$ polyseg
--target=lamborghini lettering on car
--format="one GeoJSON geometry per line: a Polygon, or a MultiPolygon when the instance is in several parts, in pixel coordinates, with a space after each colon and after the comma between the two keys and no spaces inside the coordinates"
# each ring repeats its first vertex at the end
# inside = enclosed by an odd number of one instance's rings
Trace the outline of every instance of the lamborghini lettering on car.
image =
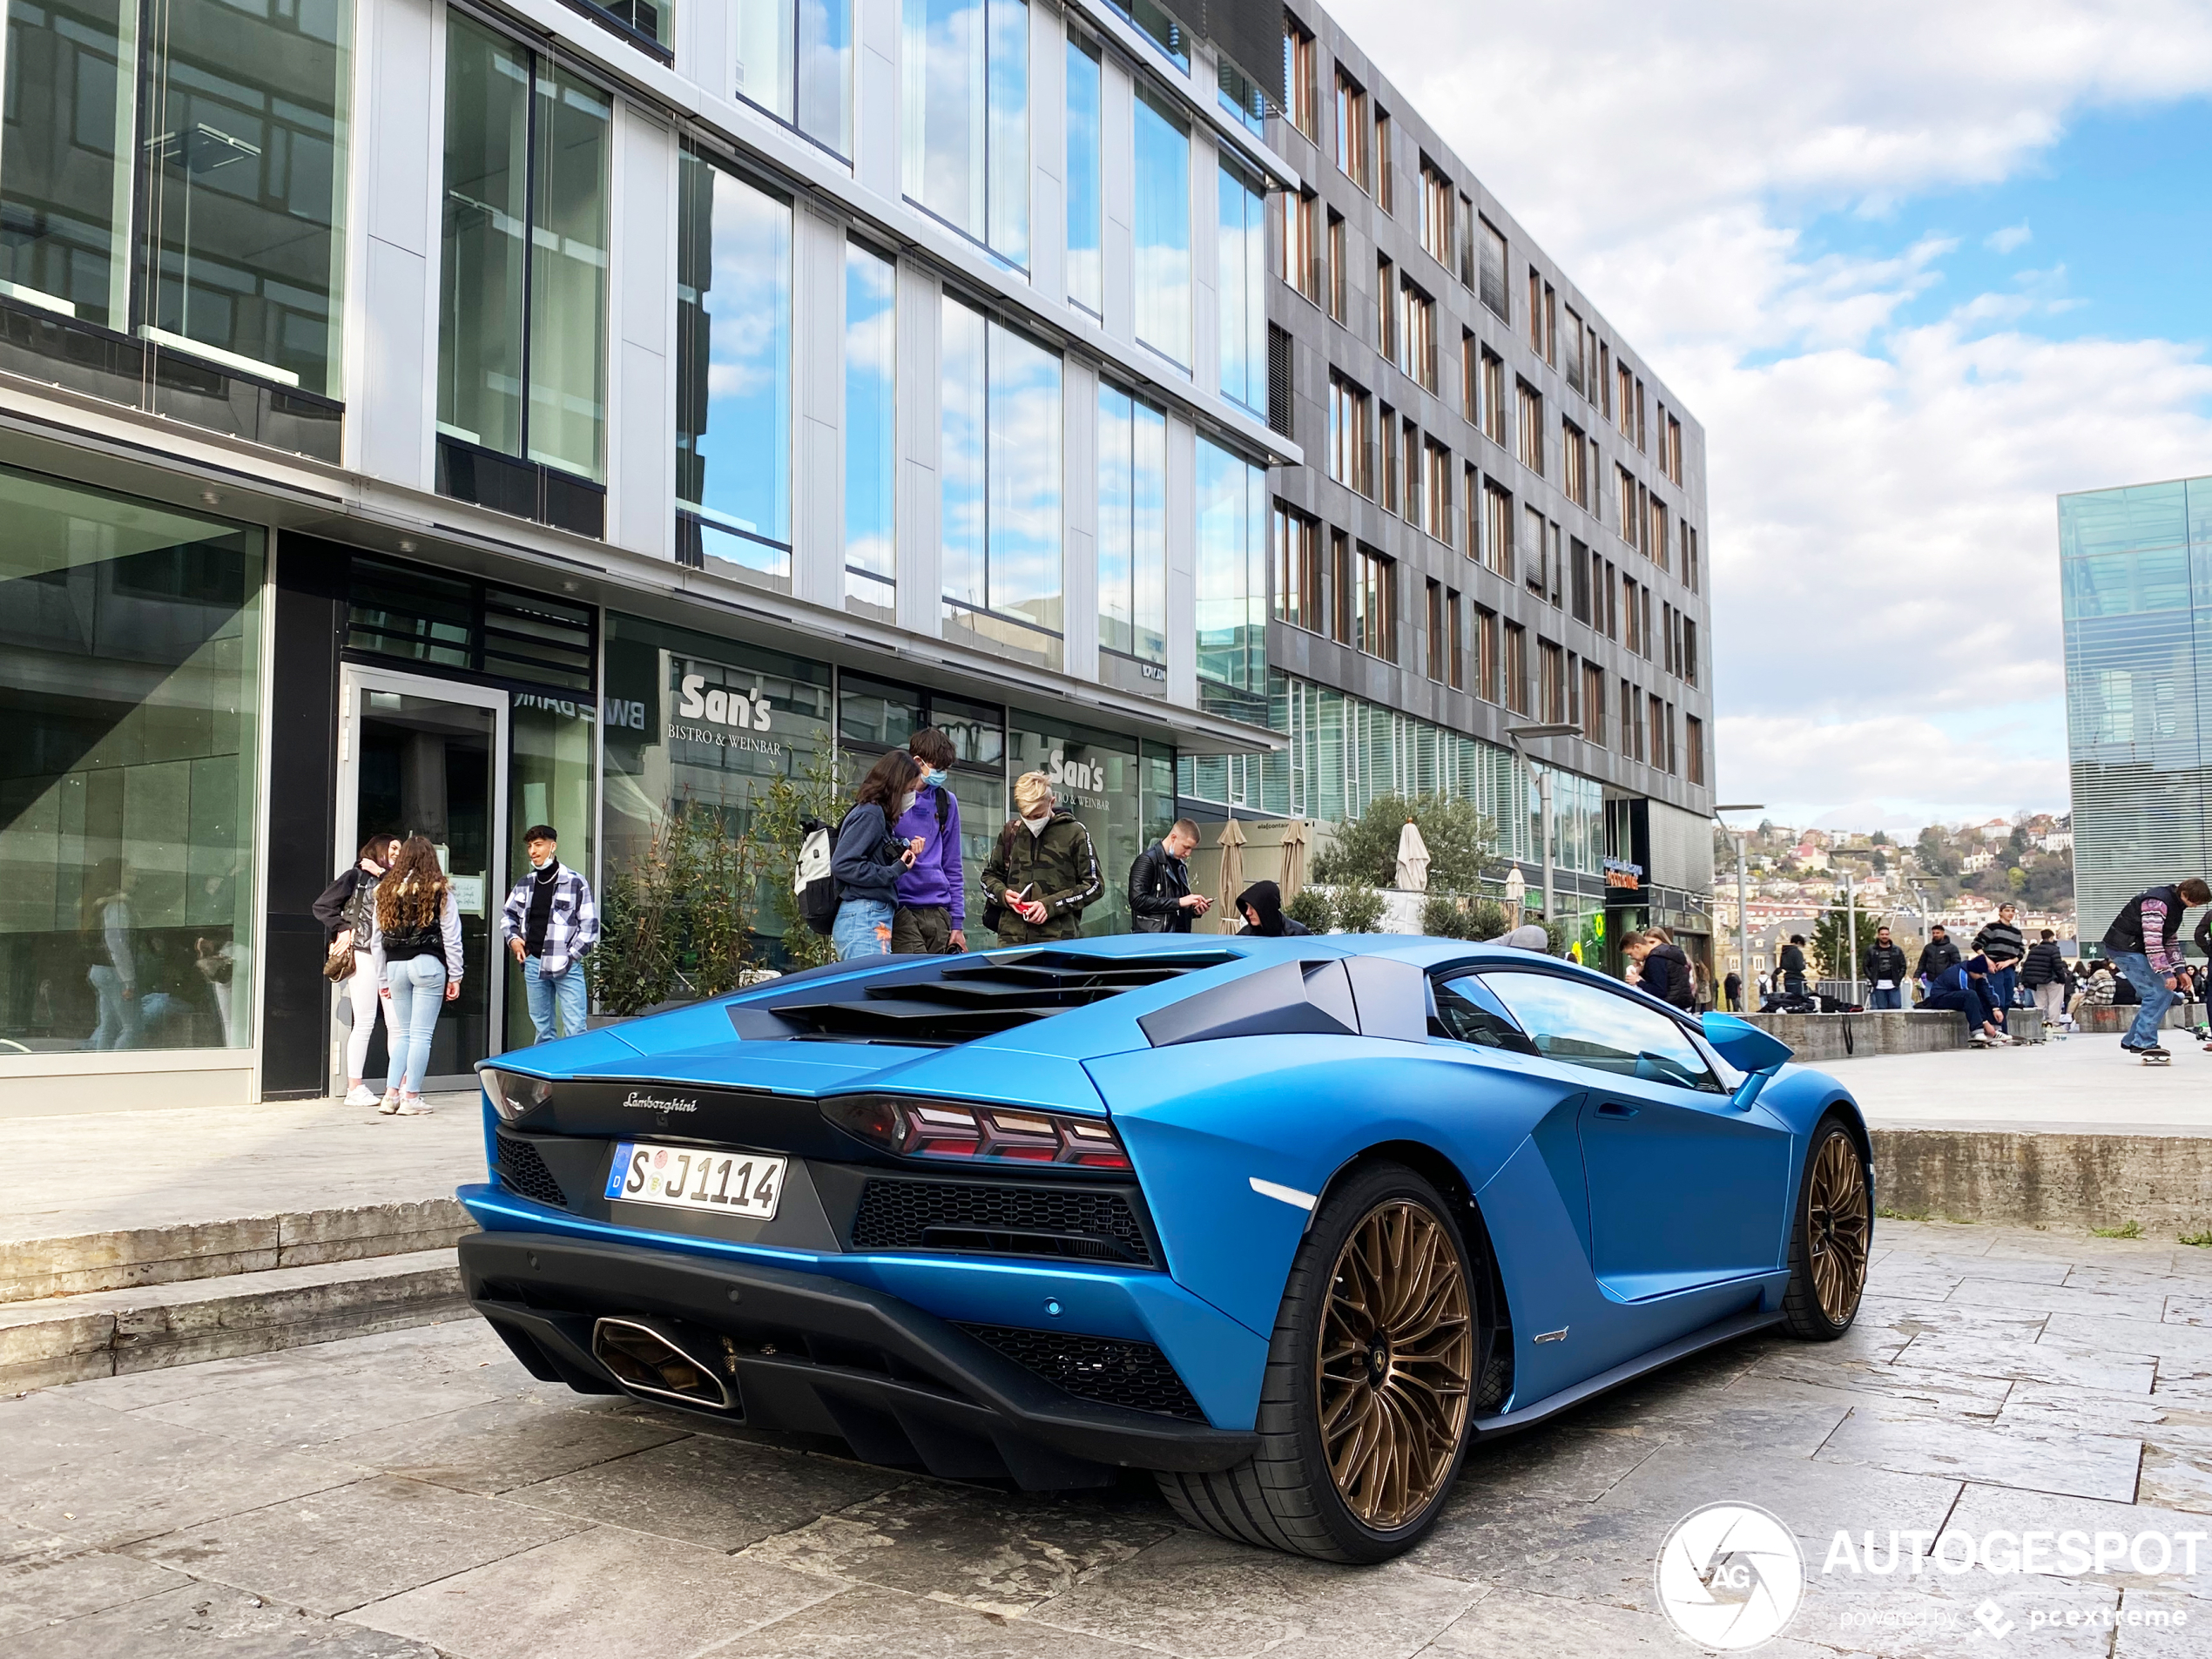
{"type": "Polygon", "coordinates": [[[839,1436],[867,1460],[1040,1489],[1087,1487],[1144,1469],[1185,1519],[1233,1538],[1332,1561],[1377,1561],[1407,1548],[1432,1526],[1463,1462],[1490,1441],[1689,1353],[1770,1327],[1822,1340],[1850,1328],[1864,1285],[1874,1212],[1868,1133],[1850,1094],[1750,1023],[1717,1015],[1699,1022],[1576,965],[1501,947],[1383,937],[1201,938],[1155,935],[836,965],[484,1063],[489,1181],[460,1195],[482,1228],[460,1246],[470,1298],[534,1374],[589,1393],[624,1393],[767,1429],[839,1436]]]}

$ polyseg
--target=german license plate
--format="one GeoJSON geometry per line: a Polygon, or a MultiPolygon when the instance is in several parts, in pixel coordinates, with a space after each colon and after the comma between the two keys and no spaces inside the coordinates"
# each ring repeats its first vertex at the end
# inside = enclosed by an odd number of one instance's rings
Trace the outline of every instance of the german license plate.
{"type": "Polygon", "coordinates": [[[636,1143],[619,1143],[615,1150],[604,1195],[609,1199],[711,1211],[752,1219],[772,1219],[779,1200],[786,1159],[746,1152],[724,1152],[636,1143]]]}

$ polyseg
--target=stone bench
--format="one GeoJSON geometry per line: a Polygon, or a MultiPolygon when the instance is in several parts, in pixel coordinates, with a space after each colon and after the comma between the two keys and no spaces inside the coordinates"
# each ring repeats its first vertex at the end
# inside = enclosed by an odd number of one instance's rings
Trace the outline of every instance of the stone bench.
{"type": "MultiPolygon", "coordinates": [[[[1798,1062],[1816,1064],[1857,1056],[1933,1052],[1969,1048],[1971,1035],[1964,1012],[1914,1009],[1844,1014],[1747,1014],[1740,1016],[1791,1046],[1798,1062]]],[[[2008,1011],[2008,1029],[2021,1041],[2040,1041],[2044,1035],[2041,1015],[2033,1008],[2015,1008],[2008,1011]]]]}

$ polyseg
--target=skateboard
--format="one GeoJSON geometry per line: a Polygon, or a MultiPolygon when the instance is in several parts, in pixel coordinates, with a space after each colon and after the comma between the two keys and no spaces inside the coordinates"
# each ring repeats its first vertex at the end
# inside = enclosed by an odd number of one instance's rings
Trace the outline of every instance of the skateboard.
{"type": "Polygon", "coordinates": [[[2172,1059],[2171,1053],[2159,1054],[2143,1053],[2139,1056],[2144,1065],[2161,1067],[2170,1066],[2172,1059]]]}

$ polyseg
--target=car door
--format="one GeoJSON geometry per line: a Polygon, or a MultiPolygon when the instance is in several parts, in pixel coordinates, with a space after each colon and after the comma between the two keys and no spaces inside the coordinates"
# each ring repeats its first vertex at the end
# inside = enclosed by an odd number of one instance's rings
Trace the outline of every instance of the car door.
{"type": "Polygon", "coordinates": [[[1638,1301],[1777,1269],[1784,1233],[1791,1140],[1786,1126],[1756,1105],[1741,1110],[1707,1055],[1681,1024],[1656,1007],[1587,980],[1538,971],[1493,970],[1480,976],[1541,1054],[1586,1073],[1590,1085],[1577,1123],[1588,1193],[1593,1266],[1607,1291],[1626,1301],[1638,1301]]]}

